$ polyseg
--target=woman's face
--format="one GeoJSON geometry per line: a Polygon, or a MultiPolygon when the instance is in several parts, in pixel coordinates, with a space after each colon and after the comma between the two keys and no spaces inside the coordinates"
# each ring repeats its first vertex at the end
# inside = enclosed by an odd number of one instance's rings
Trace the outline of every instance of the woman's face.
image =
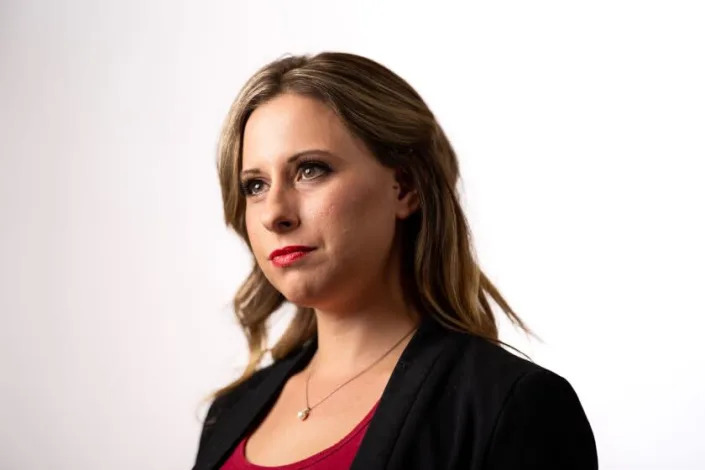
{"type": "Polygon", "coordinates": [[[412,193],[403,193],[395,177],[395,171],[381,165],[360,140],[353,136],[334,112],[319,100],[295,94],[282,94],[260,106],[252,113],[245,127],[243,139],[241,182],[246,192],[246,228],[256,261],[271,284],[295,305],[334,310],[353,309],[361,301],[372,300],[369,296],[384,288],[388,276],[398,275],[398,261],[391,256],[397,221],[413,212],[412,193]],[[286,258],[270,260],[270,252],[293,244],[314,248],[310,252],[288,264],[286,258]]]}

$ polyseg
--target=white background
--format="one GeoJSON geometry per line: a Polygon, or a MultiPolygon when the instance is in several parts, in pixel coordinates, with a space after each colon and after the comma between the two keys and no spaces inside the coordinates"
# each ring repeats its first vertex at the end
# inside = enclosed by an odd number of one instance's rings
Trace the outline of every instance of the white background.
{"type": "MultiPolygon", "coordinates": [[[[462,163],[462,193],[482,266],[520,315],[545,341],[528,341],[503,323],[503,338],[532,355],[536,361],[566,377],[576,389],[594,429],[602,469],[705,469],[705,396],[703,340],[705,96],[705,18],[703,2],[606,1],[424,2],[331,2],[15,1],[4,0],[0,7],[0,386],[0,469],[183,469],[192,466],[205,405],[198,400],[237,375],[247,356],[228,303],[252,263],[242,243],[225,228],[215,166],[215,145],[222,121],[240,86],[259,66],[284,54],[340,50],[369,56],[402,75],[422,94],[451,139],[462,163]]],[[[274,327],[280,333],[290,312],[283,311],[274,327]]]]}

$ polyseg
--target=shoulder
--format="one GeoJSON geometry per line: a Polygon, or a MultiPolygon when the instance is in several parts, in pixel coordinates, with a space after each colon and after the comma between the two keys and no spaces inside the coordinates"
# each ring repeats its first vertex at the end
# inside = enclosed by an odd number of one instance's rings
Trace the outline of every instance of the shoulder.
{"type": "Polygon", "coordinates": [[[509,351],[502,346],[473,334],[450,331],[446,333],[450,346],[445,359],[452,368],[450,379],[457,381],[458,386],[476,394],[488,393],[497,398],[505,398],[521,380],[527,379],[532,382],[538,381],[542,383],[546,381],[565,381],[560,376],[540,365],[517,355],[509,351]]]}
{"type": "Polygon", "coordinates": [[[518,400],[525,400],[534,397],[549,397],[557,407],[567,400],[578,401],[577,395],[570,383],[563,377],[555,372],[511,352],[499,345],[472,334],[450,332],[452,347],[446,360],[450,362],[452,369],[448,379],[466,396],[472,396],[481,402],[500,412],[511,402],[518,400]]]}
{"type": "Polygon", "coordinates": [[[448,379],[455,391],[452,395],[457,406],[471,410],[471,419],[476,435],[481,435],[488,468],[534,468],[529,464],[535,464],[542,468],[557,468],[553,464],[562,464],[563,468],[590,469],[597,468],[596,448],[593,433],[576,391],[566,379],[555,372],[514,354],[500,346],[474,335],[452,332],[450,336],[453,346],[447,360],[453,364],[448,379]]]}
{"type": "Polygon", "coordinates": [[[267,365],[259,368],[249,377],[216,398],[211,404],[211,409],[219,410],[233,407],[250,390],[256,387],[261,383],[266,380],[268,376],[282,367],[286,368],[290,366],[294,361],[299,360],[311,342],[307,342],[294,348],[284,357],[274,361],[267,365]]]}
{"type": "Polygon", "coordinates": [[[237,405],[240,399],[247,391],[260,382],[270,373],[275,364],[271,364],[254,372],[252,375],[235,386],[214,398],[210,404],[203,423],[200,435],[197,458],[200,458],[205,443],[209,440],[220,417],[227,411],[237,405]]]}
{"type": "Polygon", "coordinates": [[[306,343],[295,348],[284,357],[256,370],[251,376],[244,380],[234,387],[221,394],[216,398],[211,403],[205,424],[216,419],[217,415],[223,410],[231,408],[237,404],[244,395],[250,390],[256,387],[265,380],[271,374],[281,367],[285,367],[298,358],[309,343],[306,343]]]}
{"type": "Polygon", "coordinates": [[[529,373],[521,377],[510,390],[492,428],[486,455],[486,461],[489,468],[525,468],[593,470],[598,468],[597,450],[593,432],[578,396],[569,381],[546,369],[529,373]]]}
{"type": "Polygon", "coordinates": [[[218,415],[225,410],[233,407],[247,391],[262,381],[270,372],[273,368],[273,364],[256,370],[252,375],[241,382],[237,385],[222,393],[211,402],[206,418],[204,422],[204,426],[208,426],[214,423],[217,419],[218,415]]]}
{"type": "Polygon", "coordinates": [[[303,350],[303,345],[289,353],[285,358],[275,361],[268,365],[256,370],[253,374],[235,386],[217,396],[210,404],[203,423],[199,443],[199,456],[205,442],[209,440],[212,433],[221,416],[229,410],[235,408],[248,393],[251,390],[257,387],[279,368],[286,365],[291,361],[303,350]]]}

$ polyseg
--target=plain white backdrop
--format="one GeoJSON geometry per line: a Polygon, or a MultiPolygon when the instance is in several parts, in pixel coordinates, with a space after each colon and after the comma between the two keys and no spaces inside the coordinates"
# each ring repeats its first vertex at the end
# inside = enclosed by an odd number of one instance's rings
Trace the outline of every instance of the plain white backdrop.
{"type": "MultiPolygon", "coordinates": [[[[237,91],[258,67],[285,54],[338,50],[362,54],[383,63],[409,81],[427,101],[456,148],[462,167],[461,193],[482,267],[515,309],[545,341],[529,341],[502,322],[502,338],[530,354],[535,361],[566,377],[577,391],[595,432],[602,469],[705,469],[704,293],[705,7],[698,1],[385,2],[1,1],[0,14],[0,468],[10,470],[57,469],[183,469],[192,466],[206,405],[199,400],[238,375],[246,359],[246,346],[232,316],[229,301],[253,262],[243,243],[225,227],[215,167],[215,147],[221,124],[237,91]]],[[[285,309],[272,322],[275,340],[291,314],[285,309]]]]}

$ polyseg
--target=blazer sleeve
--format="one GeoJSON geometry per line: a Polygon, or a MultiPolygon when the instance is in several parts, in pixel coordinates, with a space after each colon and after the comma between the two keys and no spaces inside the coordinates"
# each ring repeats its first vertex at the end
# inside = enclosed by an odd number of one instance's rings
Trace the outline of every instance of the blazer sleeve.
{"type": "Polygon", "coordinates": [[[577,395],[569,382],[560,376],[546,369],[529,372],[516,382],[500,413],[490,440],[484,468],[488,470],[549,470],[553,469],[594,470],[598,468],[597,452],[593,433],[577,395]]]}

